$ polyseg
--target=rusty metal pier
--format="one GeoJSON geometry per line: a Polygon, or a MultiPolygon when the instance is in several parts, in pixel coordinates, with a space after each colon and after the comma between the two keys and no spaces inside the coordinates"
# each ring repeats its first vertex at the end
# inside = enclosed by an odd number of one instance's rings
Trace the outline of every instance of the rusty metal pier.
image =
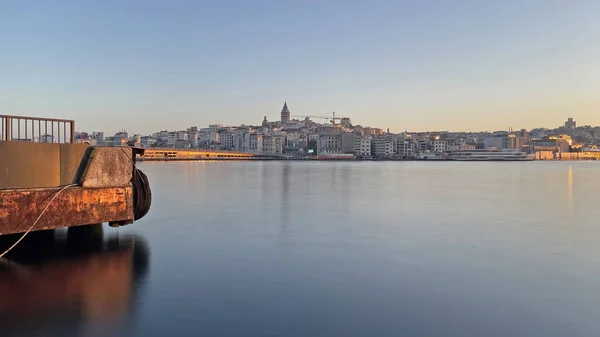
{"type": "Polygon", "coordinates": [[[86,144],[74,144],[74,121],[68,120],[15,116],[0,116],[1,131],[0,140],[0,235],[26,232],[43,212],[33,231],[94,224],[107,222],[113,225],[122,225],[132,223],[148,211],[138,209],[142,199],[149,208],[149,186],[139,186],[139,177],[144,174],[135,168],[135,157],[143,154],[143,150],[130,147],[90,147],[86,144]]]}

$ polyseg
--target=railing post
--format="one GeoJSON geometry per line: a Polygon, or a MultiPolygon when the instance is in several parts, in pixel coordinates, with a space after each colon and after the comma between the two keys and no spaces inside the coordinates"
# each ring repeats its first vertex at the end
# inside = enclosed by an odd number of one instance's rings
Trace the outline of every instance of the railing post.
{"type": "Polygon", "coordinates": [[[70,136],[71,138],[70,143],[74,143],[75,141],[74,136],[75,138],[75,121],[73,120],[71,121],[70,122],[70,136]]]}
{"type": "Polygon", "coordinates": [[[7,141],[11,141],[12,136],[10,132],[11,130],[11,125],[12,123],[11,118],[10,116],[6,116],[5,119],[5,131],[4,129],[5,139],[7,141]]]}

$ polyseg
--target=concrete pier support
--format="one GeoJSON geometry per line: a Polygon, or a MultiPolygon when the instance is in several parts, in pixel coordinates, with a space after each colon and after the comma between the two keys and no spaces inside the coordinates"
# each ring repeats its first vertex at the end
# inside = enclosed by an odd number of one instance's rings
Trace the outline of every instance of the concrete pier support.
{"type": "MultiPolygon", "coordinates": [[[[130,147],[84,147],[85,152],[80,151],[76,148],[71,149],[68,145],[82,145],[80,144],[61,144],[57,151],[45,153],[47,145],[60,145],[38,143],[39,147],[27,147],[27,151],[41,151],[44,155],[28,156],[29,160],[1,164],[10,166],[9,172],[19,172],[21,166],[33,165],[43,167],[44,163],[53,163],[58,165],[54,173],[42,180],[31,183],[27,176],[17,177],[11,175],[0,182],[0,235],[25,232],[35,223],[40,214],[44,213],[35,226],[34,231],[101,223],[106,222],[122,224],[132,223],[134,218],[134,187],[132,183],[134,168],[134,149],[130,147]],[[74,185],[63,189],[66,182],[74,185]],[[70,152],[78,150],[78,154],[70,152]]],[[[0,150],[17,156],[18,152],[13,147],[22,148],[23,142],[0,142],[0,150]]],[[[91,229],[87,226],[83,232],[91,229]]]]}

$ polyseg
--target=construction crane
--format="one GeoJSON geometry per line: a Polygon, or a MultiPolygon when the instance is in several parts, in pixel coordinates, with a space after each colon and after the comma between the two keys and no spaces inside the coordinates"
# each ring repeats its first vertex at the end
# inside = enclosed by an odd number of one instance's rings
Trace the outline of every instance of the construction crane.
{"type": "Polygon", "coordinates": [[[331,121],[331,123],[335,125],[336,124],[336,120],[340,120],[346,117],[337,117],[335,112],[336,111],[332,112],[332,117],[329,117],[321,115],[295,115],[290,117],[307,118],[325,119],[331,121]]]}

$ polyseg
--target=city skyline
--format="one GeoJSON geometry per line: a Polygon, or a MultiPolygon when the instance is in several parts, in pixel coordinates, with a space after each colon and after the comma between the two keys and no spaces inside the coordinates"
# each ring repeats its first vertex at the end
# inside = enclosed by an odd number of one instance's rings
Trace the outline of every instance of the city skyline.
{"type": "Polygon", "coordinates": [[[600,102],[596,94],[600,88],[599,46],[594,42],[600,28],[594,14],[600,10],[598,1],[558,2],[543,1],[478,3],[473,1],[378,2],[332,1],[317,5],[291,1],[225,2],[212,3],[184,2],[140,2],[143,6],[112,1],[88,3],[39,3],[34,7],[18,2],[5,5],[0,16],[0,40],[5,47],[0,59],[0,70],[9,81],[0,81],[0,110],[5,114],[75,119],[79,130],[100,130],[111,133],[122,129],[144,134],[163,129],[175,129],[219,123],[226,125],[258,125],[264,116],[277,121],[282,103],[286,99],[293,115],[337,114],[351,118],[352,123],[400,131],[489,131],[513,128],[557,127],[569,116],[576,118],[580,125],[600,125],[600,102]]]}
{"type": "MultiPolygon", "coordinates": [[[[367,125],[356,123],[349,117],[353,125],[359,125],[363,127],[376,128],[388,131],[391,133],[398,134],[406,132],[415,133],[434,133],[445,132],[470,133],[468,132],[479,133],[505,131],[510,132],[522,130],[543,129],[556,129],[565,126],[565,121],[576,121],[578,127],[587,126],[597,127],[598,125],[582,123],[575,117],[569,116],[563,118],[562,122],[552,126],[539,125],[528,128],[521,127],[517,125],[509,125],[504,128],[500,127],[492,129],[482,130],[463,130],[441,129],[414,130],[410,129],[396,130],[380,125],[367,125]]],[[[226,124],[215,121],[204,125],[200,125],[192,123],[183,126],[171,128],[165,127],[160,128],[146,132],[138,132],[129,130],[125,128],[120,128],[113,130],[84,129],[78,127],[78,131],[96,131],[108,134],[113,134],[121,132],[126,132],[132,135],[151,135],[159,131],[171,131],[184,130],[194,126],[200,129],[209,127],[211,125],[218,125],[222,127],[239,127],[243,126],[252,127],[258,127],[262,124],[259,122],[230,124],[226,124]]],[[[263,115],[262,122],[266,119],[269,123],[282,121],[282,114],[284,110],[291,116],[291,120],[301,121],[308,116],[310,120],[316,123],[327,124],[331,123],[331,114],[325,113],[310,115],[299,114],[294,112],[293,109],[289,108],[287,100],[285,100],[282,108],[276,116],[269,118],[269,115],[263,115]],[[312,118],[317,116],[318,119],[312,118]]],[[[339,123],[339,119],[336,123],[339,123]]]]}

